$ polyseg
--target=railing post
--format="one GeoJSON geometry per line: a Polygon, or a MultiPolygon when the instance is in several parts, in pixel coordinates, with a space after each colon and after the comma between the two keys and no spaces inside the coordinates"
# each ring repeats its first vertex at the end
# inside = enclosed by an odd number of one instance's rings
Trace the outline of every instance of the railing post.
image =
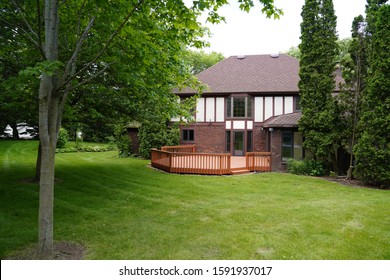
{"type": "Polygon", "coordinates": [[[169,162],[168,160],[169,164],[169,168],[168,166],[169,169],[169,172],[172,172],[172,153],[168,153],[169,157],[169,162]]]}

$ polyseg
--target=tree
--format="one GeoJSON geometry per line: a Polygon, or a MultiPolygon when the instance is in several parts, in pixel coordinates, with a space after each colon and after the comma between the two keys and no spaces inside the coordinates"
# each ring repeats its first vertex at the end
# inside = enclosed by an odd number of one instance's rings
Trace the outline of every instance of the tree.
{"type": "Polygon", "coordinates": [[[190,65],[191,70],[189,71],[195,75],[201,72],[219,62],[223,60],[224,58],[223,54],[221,53],[216,52],[206,53],[203,51],[189,51],[187,57],[186,55],[186,59],[190,65]]]}
{"type": "Polygon", "coordinates": [[[335,65],[335,58],[338,52],[337,44],[336,25],[336,18],[334,11],[332,0],[306,0],[302,11],[301,38],[301,43],[299,47],[301,54],[300,59],[299,86],[301,99],[302,117],[299,122],[299,128],[302,132],[304,136],[304,147],[314,155],[315,159],[324,162],[328,162],[328,157],[333,155],[338,146],[337,119],[338,114],[334,99],[331,97],[335,87],[334,75],[335,65]]]}
{"type": "Polygon", "coordinates": [[[283,53],[289,55],[297,59],[300,59],[300,51],[299,47],[294,47],[294,46],[292,47],[288,50],[283,53]]]}
{"type": "MultiPolygon", "coordinates": [[[[79,1],[37,0],[34,7],[31,1],[11,1],[12,8],[8,10],[1,10],[0,18],[6,15],[7,23],[17,32],[28,38],[30,45],[36,48],[41,56],[40,60],[32,70],[40,72],[39,101],[39,127],[41,150],[41,157],[39,205],[39,239],[38,249],[40,258],[51,258],[53,251],[53,213],[55,149],[66,103],[73,92],[104,74],[111,67],[124,65],[122,58],[127,57],[130,61],[133,55],[126,46],[132,45],[131,51],[137,50],[142,58],[136,73],[121,73],[128,78],[127,84],[135,83],[137,89],[145,84],[143,78],[146,73],[154,69],[154,65],[163,62],[161,67],[177,62],[176,52],[187,46],[201,47],[205,44],[199,39],[206,33],[197,20],[197,15],[204,11],[209,10],[209,21],[216,22],[222,19],[217,12],[218,8],[226,4],[226,1],[203,0],[194,2],[191,8],[186,7],[182,1],[167,0],[95,1],[91,0],[79,1]]],[[[281,13],[273,4],[273,0],[259,0],[264,5],[263,12],[270,16],[278,17],[281,13]]],[[[166,91],[154,91],[146,94],[152,100],[163,98],[168,102],[171,98],[157,95],[166,91]]],[[[240,9],[248,10],[254,5],[253,0],[240,1],[240,9]]],[[[156,89],[162,85],[155,84],[156,89]]]]}
{"type": "Polygon", "coordinates": [[[360,126],[362,133],[361,137],[355,147],[356,161],[356,173],[366,182],[378,186],[386,187],[390,185],[390,90],[390,81],[388,75],[390,71],[390,6],[373,3],[376,1],[368,1],[367,18],[370,19],[369,24],[369,29],[372,35],[370,39],[371,44],[369,58],[369,63],[370,67],[367,82],[367,89],[363,97],[363,111],[360,126]]]}
{"type": "Polygon", "coordinates": [[[360,122],[362,99],[365,89],[365,82],[367,75],[368,64],[367,59],[367,45],[365,31],[365,19],[360,15],[354,18],[352,25],[352,38],[350,41],[348,48],[348,52],[340,61],[343,77],[345,81],[345,84],[341,86],[340,94],[337,97],[339,103],[341,114],[340,118],[344,126],[341,134],[343,145],[350,155],[349,168],[347,174],[347,179],[352,179],[354,163],[354,158],[353,149],[359,137],[358,124],[360,122]]]}
{"type": "MultiPolygon", "coordinates": [[[[335,62],[338,63],[344,60],[349,54],[348,52],[351,41],[351,38],[344,38],[346,39],[341,39],[337,40],[337,43],[339,51],[338,55],[335,58],[335,62]]],[[[290,49],[284,52],[284,54],[286,54],[298,59],[300,59],[300,51],[299,47],[291,47],[290,49]]]]}

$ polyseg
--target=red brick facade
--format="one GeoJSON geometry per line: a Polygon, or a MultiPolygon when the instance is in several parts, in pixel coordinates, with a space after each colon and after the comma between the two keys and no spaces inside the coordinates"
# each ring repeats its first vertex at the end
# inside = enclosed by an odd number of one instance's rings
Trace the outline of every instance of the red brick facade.
{"type": "Polygon", "coordinates": [[[200,124],[189,126],[182,127],[188,129],[194,129],[194,141],[188,142],[181,142],[181,144],[187,144],[191,143],[196,145],[196,151],[203,153],[225,153],[226,142],[225,138],[225,123],[204,123],[200,124]]]}

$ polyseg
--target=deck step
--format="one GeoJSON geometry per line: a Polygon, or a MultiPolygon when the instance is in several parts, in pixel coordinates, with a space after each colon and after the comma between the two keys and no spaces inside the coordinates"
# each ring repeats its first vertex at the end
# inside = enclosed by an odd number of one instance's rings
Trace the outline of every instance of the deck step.
{"type": "Polygon", "coordinates": [[[234,168],[236,169],[231,169],[231,175],[238,175],[247,174],[251,172],[248,169],[244,168],[234,168]]]}

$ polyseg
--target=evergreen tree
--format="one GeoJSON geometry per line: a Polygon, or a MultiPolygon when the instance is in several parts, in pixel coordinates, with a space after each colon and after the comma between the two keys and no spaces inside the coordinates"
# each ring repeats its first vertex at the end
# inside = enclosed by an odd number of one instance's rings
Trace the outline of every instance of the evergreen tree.
{"type": "Polygon", "coordinates": [[[349,45],[348,52],[340,62],[342,66],[342,72],[345,83],[342,85],[340,93],[337,97],[341,111],[340,117],[342,121],[343,128],[342,137],[342,144],[344,148],[350,155],[349,167],[347,175],[348,179],[352,179],[353,161],[353,148],[359,135],[358,124],[360,120],[362,100],[362,96],[366,87],[366,80],[368,67],[367,54],[367,46],[365,30],[365,21],[364,16],[360,15],[355,17],[352,24],[352,38],[349,45]]]}
{"type": "Polygon", "coordinates": [[[370,68],[367,81],[367,89],[363,99],[363,112],[360,126],[363,132],[361,137],[358,143],[355,147],[355,151],[357,163],[356,168],[356,172],[365,182],[379,186],[390,186],[390,80],[388,76],[390,72],[390,6],[378,4],[374,1],[367,1],[376,7],[367,6],[367,14],[369,29],[372,33],[371,42],[371,52],[369,55],[369,62],[370,68]]]}
{"type": "MultiPolygon", "coordinates": [[[[334,155],[337,148],[339,134],[335,126],[339,123],[336,103],[332,95],[335,88],[334,72],[335,68],[335,58],[338,53],[336,26],[336,17],[334,11],[332,0],[306,0],[301,14],[303,19],[301,26],[301,43],[299,47],[301,53],[300,60],[300,79],[299,86],[301,98],[302,117],[299,122],[299,127],[305,138],[304,143],[304,147],[314,155],[315,159],[323,162],[327,162],[330,156],[334,155]]],[[[335,166],[335,157],[331,157],[334,164],[335,166]]]]}

